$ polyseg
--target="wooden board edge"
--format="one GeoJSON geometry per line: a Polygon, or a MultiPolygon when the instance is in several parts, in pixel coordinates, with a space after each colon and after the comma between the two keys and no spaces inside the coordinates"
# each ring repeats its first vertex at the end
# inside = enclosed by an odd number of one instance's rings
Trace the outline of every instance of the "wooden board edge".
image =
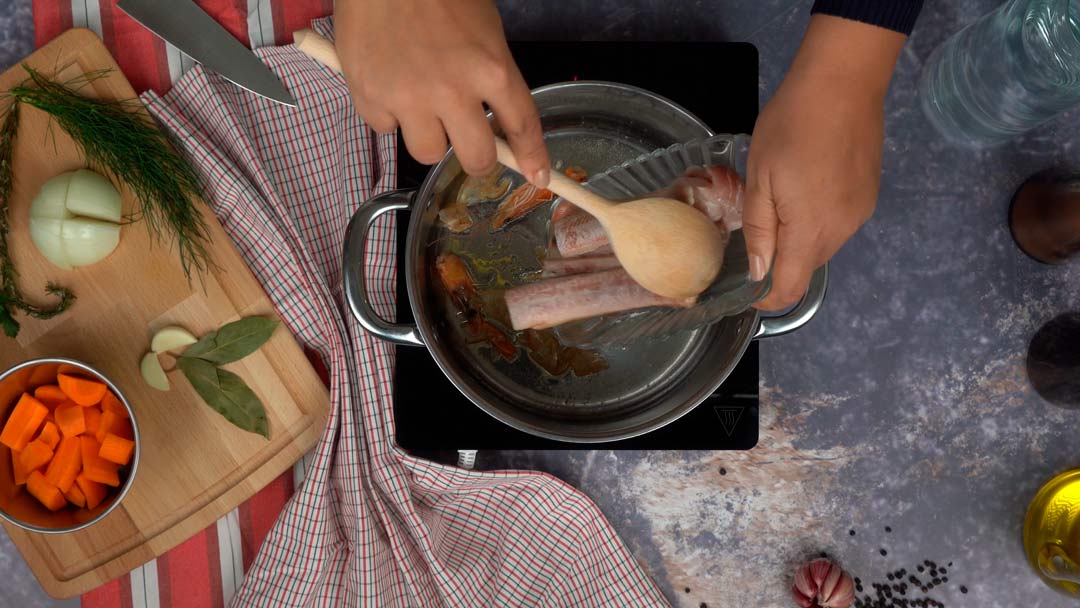
{"type": "MultiPolygon", "coordinates": [[[[31,568],[41,587],[48,595],[56,599],[68,599],[85,593],[122,575],[167,552],[200,531],[213,524],[236,506],[225,508],[221,504],[239,505],[246,501],[291,467],[296,461],[315,446],[325,431],[328,418],[321,418],[314,421],[289,447],[295,446],[297,451],[281,450],[245,479],[246,483],[236,485],[223,493],[216,499],[173,526],[122,555],[83,574],[68,580],[60,580],[50,576],[43,578],[43,574],[50,574],[48,568],[43,568],[41,573],[31,568]],[[165,545],[147,558],[135,555],[154,541],[165,545]]],[[[25,558],[28,550],[33,550],[29,545],[29,538],[23,533],[17,536],[9,535],[25,558]]]]}

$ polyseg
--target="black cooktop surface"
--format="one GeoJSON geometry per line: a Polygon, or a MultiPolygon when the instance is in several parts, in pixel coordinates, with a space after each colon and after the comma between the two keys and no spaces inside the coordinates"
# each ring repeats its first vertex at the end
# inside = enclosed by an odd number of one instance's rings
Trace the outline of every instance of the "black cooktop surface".
{"type": "MultiPolygon", "coordinates": [[[[489,416],[463,396],[439,369],[426,349],[418,347],[398,347],[394,380],[394,410],[398,444],[412,451],[472,449],[541,449],[590,448],[617,449],[750,449],[758,439],[758,349],[755,341],[723,385],[702,404],[678,420],[658,430],[633,439],[599,444],[564,443],[536,437],[512,428],[489,416]]],[[[758,56],[755,46],[743,43],[651,42],[510,42],[511,50],[531,88],[553,83],[574,80],[604,80],[636,85],[671,99],[702,119],[717,133],[751,133],[758,110],[758,56]]],[[[398,187],[418,187],[428,170],[411,159],[399,141],[398,187]]],[[[400,263],[398,283],[398,322],[413,321],[400,263]]],[[[398,220],[399,260],[403,259],[407,217],[401,214],[398,220]]]]}

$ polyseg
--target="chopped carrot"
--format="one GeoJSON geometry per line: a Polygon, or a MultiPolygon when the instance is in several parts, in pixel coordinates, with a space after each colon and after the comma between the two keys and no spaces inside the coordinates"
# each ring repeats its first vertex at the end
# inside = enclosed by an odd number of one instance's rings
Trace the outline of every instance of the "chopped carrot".
{"type": "Polygon", "coordinates": [[[45,479],[65,493],[70,488],[79,472],[82,465],[80,445],[80,437],[70,436],[62,439],[45,473],[45,479]]]}
{"type": "Polygon", "coordinates": [[[134,430],[130,419],[120,419],[115,421],[109,432],[125,439],[133,441],[134,439],[134,430]]]}
{"type": "Polygon", "coordinates": [[[86,500],[85,496],[77,484],[73,484],[69,490],[64,493],[65,498],[74,505],[81,508],[86,506],[86,500]]]}
{"type": "Polygon", "coordinates": [[[37,432],[49,411],[47,407],[31,395],[24,393],[11,413],[0,435],[0,442],[14,450],[22,450],[37,432]]]}
{"type": "Polygon", "coordinates": [[[83,434],[95,436],[99,427],[102,415],[102,411],[97,407],[89,407],[84,410],[85,425],[86,429],[83,434]]]}
{"type": "Polygon", "coordinates": [[[17,485],[21,485],[25,484],[28,474],[28,470],[23,467],[21,463],[21,452],[12,450],[10,453],[11,455],[11,459],[14,483],[17,485]]]}
{"type": "Polygon", "coordinates": [[[35,470],[30,473],[27,479],[26,486],[29,493],[36,498],[51,511],[56,511],[64,507],[67,503],[61,491],[54,485],[48,482],[46,478],[40,472],[35,470]]]}
{"type": "Polygon", "coordinates": [[[114,394],[110,391],[106,391],[105,395],[102,399],[101,404],[102,411],[112,411],[118,418],[128,418],[129,416],[126,408],[114,394]]]}
{"type": "Polygon", "coordinates": [[[77,485],[86,499],[86,507],[93,510],[105,497],[108,491],[106,486],[88,479],[84,474],[79,474],[76,479],[77,485]]]}
{"type": "Polygon", "coordinates": [[[55,450],[60,440],[60,433],[55,423],[51,421],[45,421],[39,434],[35,441],[41,441],[48,446],[50,450],[55,450]]]}
{"type": "Polygon", "coordinates": [[[36,470],[49,463],[53,456],[53,450],[40,440],[34,440],[28,444],[21,453],[20,458],[20,462],[25,471],[29,471],[36,470]]]}
{"type": "Polygon", "coordinates": [[[85,419],[82,407],[72,404],[57,407],[54,413],[57,427],[65,437],[72,437],[81,434],[86,430],[85,419]]]}
{"type": "Polygon", "coordinates": [[[73,401],[82,406],[89,406],[99,404],[107,391],[107,386],[100,382],[68,374],[58,374],[58,383],[61,390],[73,401]]]}
{"type": "Polygon", "coordinates": [[[121,465],[125,465],[129,462],[134,449],[134,442],[123,438],[111,433],[107,433],[104,440],[101,444],[100,450],[98,455],[103,459],[121,465]]]}
{"type": "Polygon", "coordinates": [[[115,487],[119,486],[118,465],[99,456],[101,446],[94,438],[83,436],[79,438],[82,456],[83,474],[88,480],[115,487]]]}
{"type": "Polygon", "coordinates": [[[112,411],[103,410],[103,412],[96,432],[95,437],[99,443],[103,441],[107,433],[111,431],[118,418],[112,411]]]}
{"type": "Polygon", "coordinates": [[[53,407],[69,400],[68,396],[56,385],[43,385],[34,390],[34,397],[49,407],[53,407]]]}

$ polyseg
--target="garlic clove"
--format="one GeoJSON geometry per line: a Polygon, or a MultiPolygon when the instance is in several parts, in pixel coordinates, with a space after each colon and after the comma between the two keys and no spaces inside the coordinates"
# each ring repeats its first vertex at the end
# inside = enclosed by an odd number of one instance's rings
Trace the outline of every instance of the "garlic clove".
{"type": "Polygon", "coordinates": [[[801,566],[796,570],[792,592],[795,600],[801,608],[849,608],[854,600],[854,584],[850,576],[837,565],[824,558],[819,558],[801,566]]]}
{"type": "Polygon", "coordinates": [[[142,359],[140,365],[140,372],[147,384],[156,389],[162,391],[169,391],[171,387],[165,372],[158,358],[157,353],[149,352],[142,359]]]}
{"type": "Polygon", "coordinates": [[[177,350],[196,343],[198,341],[196,337],[184,328],[177,326],[168,326],[156,332],[153,337],[151,343],[151,350],[156,353],[162,353],[177,350]]]}

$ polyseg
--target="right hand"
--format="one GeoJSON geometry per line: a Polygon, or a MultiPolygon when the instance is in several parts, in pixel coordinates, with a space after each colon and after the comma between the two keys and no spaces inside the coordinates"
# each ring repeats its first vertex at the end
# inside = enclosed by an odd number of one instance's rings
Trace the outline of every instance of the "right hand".
{"type": "Polygon", "coordinates": [[[506,136],[527,180],[541,187],[546,187],[551,167],[536,107],[506,44],[499,15],[491,0],[340,0],[336,3],[335,44],[358,113],[376,132],[389,133],[400,126],[409,153],[420,163],[435,164],[445,155],[448,138],[464,170],[473,175],[486,175],[496,168],[494,135],[482,104],[487,103],[506,136]]]}

